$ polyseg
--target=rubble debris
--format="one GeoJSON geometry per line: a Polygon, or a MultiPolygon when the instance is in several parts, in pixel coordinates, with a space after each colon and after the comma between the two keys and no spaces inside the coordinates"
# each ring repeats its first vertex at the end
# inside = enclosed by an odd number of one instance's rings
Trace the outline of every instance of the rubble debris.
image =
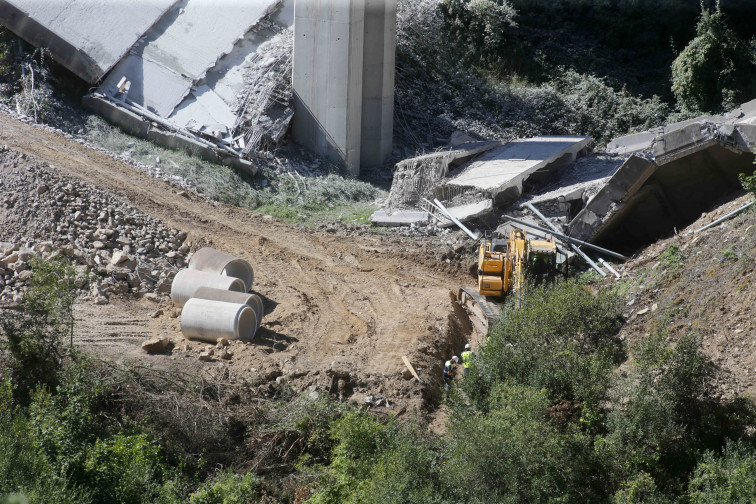
{"type": "Polygon", "coordinates": [[[168,348],[170,344],[170,339],[166,337],[154,337],[146,340],[142,343],[141,347],[145,352],[150,353],[164,353],[168,348]]]}
{"type": "Polygon", "coordinates": [[[608,151],[616,153],[633,153],[607,184],[585,207],[569,226],[569,235],[591,242],[603,242],[615,248],[630,248],[655,239],[676,228],[683,227],[698,217],[715,199],[740,189],[737,174],[751,172],[756,146],[756,99],[720,116],[704,116],[637,134],[616,139],[609,144],[608,151]]]}
{"type": "Polygon", "coordinates": [[[9,303],[20,294],[31,273],[31,259],[35,257],[51,258],[63,256],[71,259],[76,266],[76,287],[82,289],[88,286],[93,303],[107,304],[111,295],[131,293],[139,295],[155,294],[157,302],[168,298],[158,289],[161,282],[170,282],[178,268],[188,264],[186,241],[187,235],[137,211],[108,193],[60,173],[53,166],[35,161],[9,149],[0,154],[0,176],[4,182],[0,199],[0,303],[9,303]],[[49,189],[45,192],[29,191],[29,187],[38,187],[43,185],[49,189]]]}
{"type": "Polygon", "coordinates": [[[385,210],[377,210],[371,217],[371,222],[376,225],[385,226],[423,226],[428,224],[429,218],[429,213],[425,211],[409,210],[396,210],[390,213],[385,210]]]}
{"type": "Polygon", "coordinates": [[[460,145],[454,149],[441,151],[402,161],[396,165],[392,185],[386,207],[389,211],[413,208],[422,198],[431,196],[436,186],[443,182],[449,171],[465,163],[480,154],[502,145],[502,142],[490,141],[471,142],[460,145]]]}
{"type": "MultiPolygon", "coordinates": [[[[384,211],[390,214],[392,208],[423,210],[434,218],[427,225],[431,230],[452,225],[451,221],[426,200],[435,197],[461,222],[473,221],[482,228],[506,234],[510,225],[499,225],[505,213],[525,216],[516,209],[528,202],[564,234],[581,241],[601,244],[610,249],[628,251],[693,222],[716,199],[741,189],[737,178],[739,173],[751,173],[756,149],[756,103],[756,99],[720,116],[705,116],[613,140],[606,152],[580,157],[591,141],[582,137],[541,137],[491,146],[476,152],[465,149],[476,144],[465,143],[452,151],[436,153],[407,160],[398,164],[389,200],[384,211]]],[[[529,222],[527,229],[548,235],[549,231],[529,222]]]]}
{"type": "Polygon", "coordinates": [[[233,127],[233,136],[236,147],[247,157],[252,153],[269,150],[278,145],[286,132],[293,117],[291,75],[292,67],[293,40],[291,31],[285,29],[260,46],[251,60],[244,76],[245,89],[238,101],[235,121],[233,127]]]}

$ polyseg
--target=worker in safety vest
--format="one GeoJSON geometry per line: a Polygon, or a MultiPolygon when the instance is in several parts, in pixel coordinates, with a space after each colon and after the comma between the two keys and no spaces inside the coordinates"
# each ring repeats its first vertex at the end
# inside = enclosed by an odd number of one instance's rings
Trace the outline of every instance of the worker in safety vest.
{"type": "Polygon", "coordinates": [[[455,355],[450,360],[446,361],[443,371],[442,377],[445,385],[445,389],[446,397],[448,398],[451,382],[454,377],[456,373],[456,365],[459,361],[459,357],[455,355]]]}
{"type": "Polygon", "coordinates": [[[463,377],[465,377],[468,370],[471,364],[473,356],[473,353],[471,349],[471,345],[469,343],[465,345],[465,351],[461,355],[462,359],[463,373],[463,377]]]}

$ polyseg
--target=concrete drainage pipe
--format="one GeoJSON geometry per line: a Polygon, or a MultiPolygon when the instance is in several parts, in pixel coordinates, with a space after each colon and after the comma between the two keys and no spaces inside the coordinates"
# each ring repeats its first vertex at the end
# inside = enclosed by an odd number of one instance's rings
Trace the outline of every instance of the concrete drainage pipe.
{"type": "Polygon", "coordinates": [[[247,261],[238,258],[232,255],[209,247],[206,247],[199,250],[192,255],[189,264],[189,269],[209,272],[239,278],[244,281],[246,288],[245,292],[247,292],[252,288],[254,277],[253,269],[247,261]]]}
{"type": "Polygon", "coordinates": [[[230,276],[226,276],[202,271],[183,269],[177,273],[173,281],[171,291],[171,297],[174,303],[178,306],[183,306],[189,299],[193,297],[196,290],[202,287],[211,287],[219,289],[241,293],[245,292],[245,285],[243,280],[230,276]]]}
{"type": "Polygon", "coordinates": [[[252,340],[257,326],[257,322],[254,310],[245,304],[230,303],[204,299],[192,298],[187,301],[182,310],[180,322],[183,335],[188,339],[200,340],[215,343],[221,338],[232,340],[252,340]]]}
{"type": "Polygon", "coordinates": [[[255,294],[248,294],[208,287],[202,287],[194,293],[193,298],[203,299],[240,304],[245,304],[254,310],[256,316],[257,324],[255,330],[255,334],[260,327],[263,315],[263,304],[261,298],[255,294]]]}

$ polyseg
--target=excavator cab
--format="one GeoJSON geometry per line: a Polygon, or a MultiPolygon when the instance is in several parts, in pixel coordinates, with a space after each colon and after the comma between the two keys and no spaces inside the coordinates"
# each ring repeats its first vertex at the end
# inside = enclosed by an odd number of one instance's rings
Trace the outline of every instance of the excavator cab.
{"type": "Polygon", "coordinates": [[[558,272],[558,253],[556,245],[552,240],[528,239],[526,231],[519,229],[512,229],[508,239],[489,238],[480,245],[478,263],[478,291],[481,296],[502,297],[514,289],[516,291],[522,288],[526,279],[530,279],[537,283],[554,277],[558,272]]]}

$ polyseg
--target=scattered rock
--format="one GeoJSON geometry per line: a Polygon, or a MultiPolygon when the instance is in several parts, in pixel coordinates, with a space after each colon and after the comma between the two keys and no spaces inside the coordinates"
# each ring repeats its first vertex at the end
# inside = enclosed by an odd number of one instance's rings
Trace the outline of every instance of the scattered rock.
{"type": "Polygon", "coordinates": [[[159,295],[155,293],[149,292],[144,295],[144,298],[150,301],[155,303],[159,303],[160,301],[160,295],[159,295]]]}
{"type": "Polygon", "coordinates": [[[159,309],[157,310],[151,314],[151,318],[157,318],[163,315],[164,311],[161,309],[159,309]]]}
{"type": "Polygon", "coordinates": [[[148,353],[162,353],[166,351],[171,341],[166,337],[160,338],[154,338],[144,341],[140,347],[148,353]]]}

